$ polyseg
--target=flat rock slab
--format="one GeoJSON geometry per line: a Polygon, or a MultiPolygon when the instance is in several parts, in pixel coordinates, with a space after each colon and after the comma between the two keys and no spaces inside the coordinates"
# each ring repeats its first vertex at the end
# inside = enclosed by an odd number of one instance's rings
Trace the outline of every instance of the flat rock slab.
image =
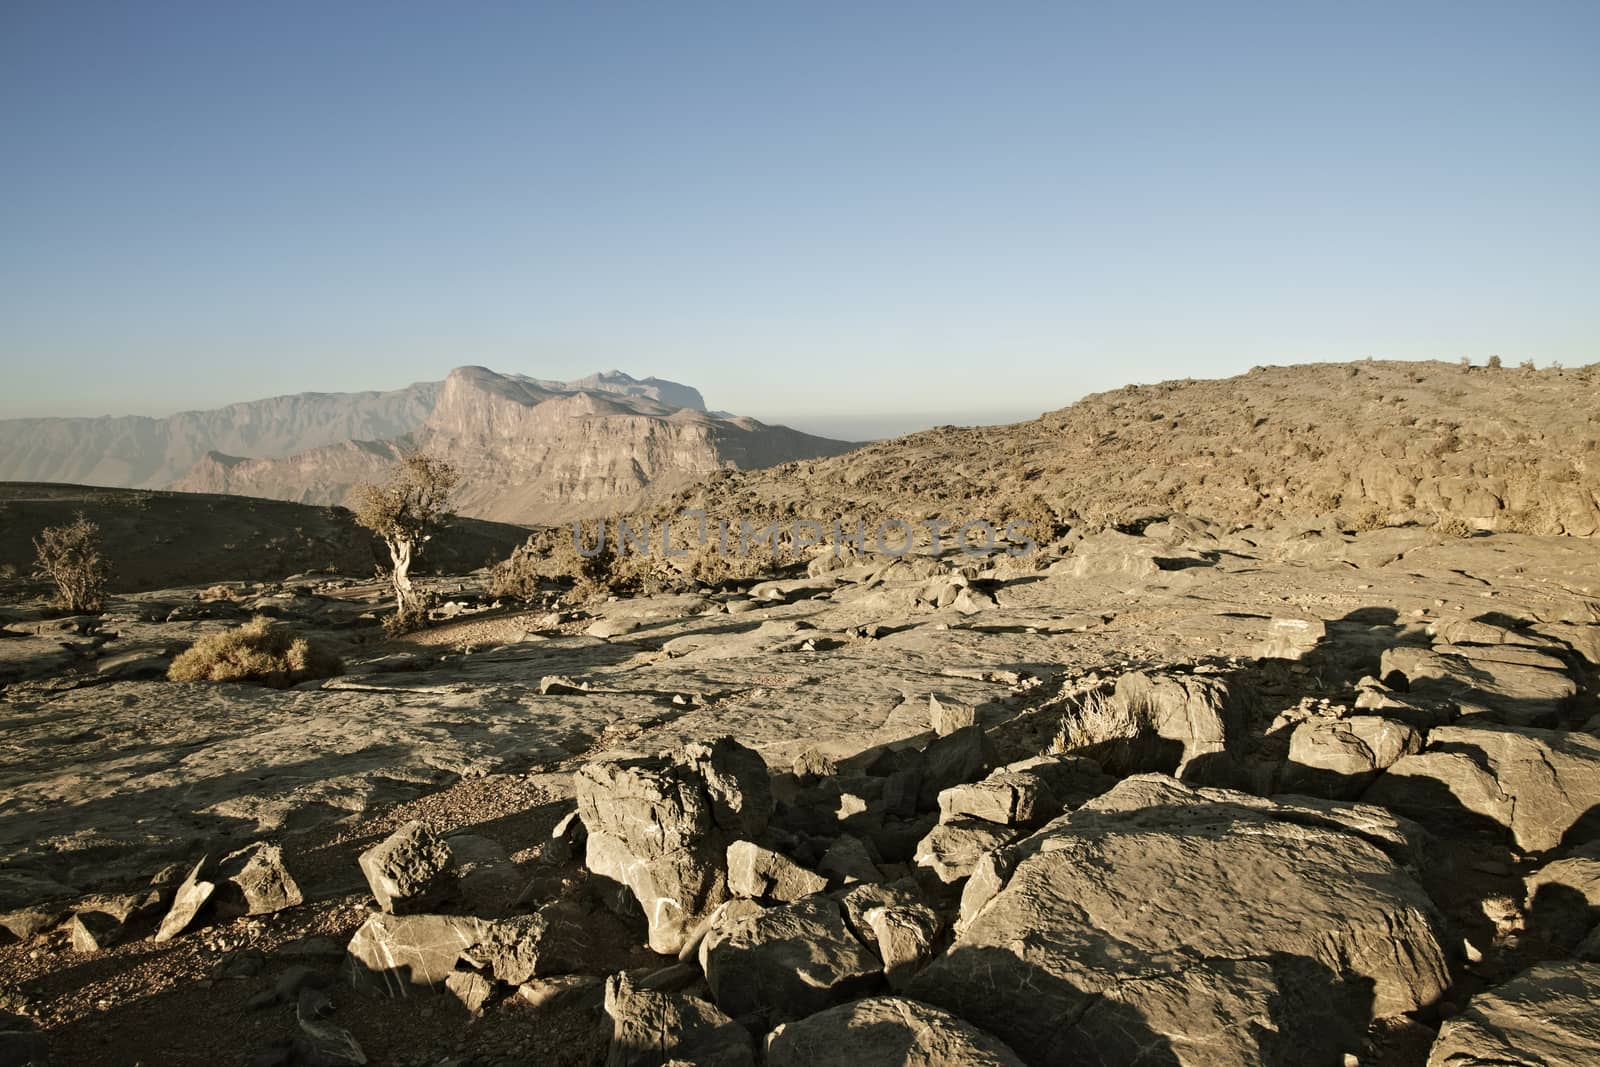
{"type": "Polygon", "coordinates": [[[1593,1067],[1600,1049],[1600,963],[1541,963],[1501,985],[1474,997],[1460,1014],[1445,1021],[1429,1055],[1427,1067],[1505,1067],[1509,1065],[1537,1065],[1541,1067],[1593,1067]]]}
{"type": "Polygon", "coordinates": [[[1000,1040],[952,1014],[926,1004],[898,997],[874,997],[833,1008],[778,1028],[769,1036],[766,1052],[767,1067],[958,1067],[1022,1067],[1023,1061],[1000,1040]]]}
{"type": "Polygon", "coordinates": [[[1488,725],[1436,728],[1429,733],[1427,751],[1398,760],[1364,793],[1364,799],[1427,823],[1493,827],[1508,829],[1518,848],[1531,852],[1549,851],[1575,835],[1579,841],[1600,836],[1600,826],[1591,826],[1590,812],[1600,804],[1600,739],[1585,733],[1488,725]]]}
{"type": "Polygon", "coordinates": [[[1567,707],[1578,691],[1562,660],[1534,650],[1504,646],[1487,647],[1445,645],[1430,650],[1401,646],[1383,652],[1380,669],[1382,677],[1402,676],[1412,692],[1451,699],[1466,713],[1476,713],[1512,725],[1549,725],[1567,707]]]}
{"type": "Polygon", "coordinates": [[[1178,1063],[1288,1063],[1306,1048],[1358,1050],[1370,1019],[1410,1011],[1435,1001],[1448,986],[1441,921],[1423,890],[1388,854],[1364,838],[1327,822],[1291,821],[1291,809],[1222,790],[1189,790],[1168,779],[1165,804],[1146,806],[1153,775],[1131,780],[1014,846],[1015,865],[1001,888],[967,914],[954,945],[910,982],[908,995],[947,1008],[998,1036],[1030,1063],[1135,1062],[1142,1056],[1178,1063]],[[1254,1024],[1262,1017],[1274,1020],[1270,1031],[1254,1024]]]}

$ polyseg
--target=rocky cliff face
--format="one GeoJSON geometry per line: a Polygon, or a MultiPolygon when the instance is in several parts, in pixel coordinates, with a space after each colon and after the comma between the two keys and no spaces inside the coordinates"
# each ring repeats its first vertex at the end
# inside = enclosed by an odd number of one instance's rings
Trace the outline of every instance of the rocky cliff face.
{"type": "Polygon", "coordinates": [[[841,453],[850,445],[740,418],[722,418],[706,413],[698,390],[657,379],[638,381],[615,371],[567,384],[501,374],[479,367],[461,367],[449,374],[425,423],[403,439],[379,442],[348,441],[277,459],[246,460],[226,455],[208,455],[173,486],[184,491],[236,493],[309,503],[343,503],[356,483],[380,479],[400,448],[418,446],[455,464],[463,477],[453,502],[460,514],[509,522],[538,523],[635,509],[714,470],[748,468],[841,453]]]}
{"type": "Polygon", "coordinates": [[[305,393],[231,405],[216,410],[183,412],[166,418],[135,417],[61,418],[0,420],[0,481],[54,482],[137,488],[163,487],[182,477],[213,452],[240,458],[276,458],[346,441],[393,439],[420,429],[435,405],[443,383],[427,382],[388,392],[305,393]]]}

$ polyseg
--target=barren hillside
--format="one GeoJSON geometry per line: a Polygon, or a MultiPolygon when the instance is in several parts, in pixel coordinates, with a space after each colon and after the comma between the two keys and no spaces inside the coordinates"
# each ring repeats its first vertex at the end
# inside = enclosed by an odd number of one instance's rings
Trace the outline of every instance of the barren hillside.
{"type": "Polygon", "coordinates": [[[1097,394],[1029,422],[996,427],[934,429],[829,459],[725,475],[681,495],[672,506],[704,506],[711,515],[734,519],[769,513],[825,521],[841,516],[1001,520],[1047,509],[1065,521],[1097,526],[1181,511],[1222,522],[1260,522],[1339,511],[1366,524],[1458,518],[1476,528],[1587,536],[1600,530],[1600,366],[1533,371],[1423,362],[1360,362],[1259,368],[1232,379],[1172,381],[1097,394]]]}
{"type": "MultiPolygon", "coordinates": [[[[225,581],[279,579],[299,572],[331,569],[344,574],[371,574],[375,562],[387,562],[380,545],[369,532],[358,527],[348,510],[232,496],[144,491],[52,484],[0,483],[0,571],[24,576],[31,571],[34,554],[32,542],[43,527],[68,523],[80,511],[100,526],[114,570],[112,589],[123,594],[178,585],[225,581]]],[[[503,557],[528,535],[523,527],[458,518],[422,559],[423,568],[460,572],[503,557]]]]}

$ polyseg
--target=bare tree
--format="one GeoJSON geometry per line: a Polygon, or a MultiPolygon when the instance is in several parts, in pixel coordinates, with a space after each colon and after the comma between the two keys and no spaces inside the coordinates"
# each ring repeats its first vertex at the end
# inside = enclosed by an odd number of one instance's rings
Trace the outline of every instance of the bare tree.
{"type": "Polygon", "coordinates": [[[55,583],[61,605],[73,612],[97,611],[102,607],[109,575],[109,566],[100,553],[101,543],[99,527],[79,511],[74,522],[66,526],[45,528],[33,542],[36,550],[36,576],[49,578],[55,583]]]}
{"type": "Polygon", "coordinates": [[[416,450],[405,455],[384,484],[362,484],[356,488],[356,522],[382,537],[393,561],[391,576],[398,606],[394,624],[399,629],[411,628],[422,618],[423,602],[410,580],[409,571],[447,512],[448,499],[459,478],[453,465],[416,450]]]}

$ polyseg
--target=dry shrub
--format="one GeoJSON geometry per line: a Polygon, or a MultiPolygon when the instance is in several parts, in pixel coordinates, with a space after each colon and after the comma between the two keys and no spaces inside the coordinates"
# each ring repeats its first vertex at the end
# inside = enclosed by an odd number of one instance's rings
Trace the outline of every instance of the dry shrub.
{"type": "Polygon", "coordinates": [[[79,512],[72,524],[61,527],[46,527],[34,541],[36,553],[36,576],[48,578],[56,585],[59,605],[73,612],[97,611],[103,606],[110,567],[100,553],[101,543],[99,527],[79,512]]]}
{"type": "Polygon", "coordinates": [[[1388,513],[1375,505],[1365,505],[1355,516],[1353,520],[1354,529],[1359,532],[1368,532],[1388,527],[1388,513]]]}
{"type": "Polygon", "coordinates": [[[306,680],[331,676],[342,672],[342,664],[338,657],[311,639],[297,635],[287,627],[262,616],[257,616],[245,625],[204,637],[174,660],[167,673],[170,681],[249,681],[280,688],[306,680]]]}
{"type": "Polygon", "coordinates": [[[1500,531],[1533,535],[1556,534],[1561,531],[1560,523],[1548,504],[1542,501],[1526,507],[1506,509],[1499,518],[1497,527],[1500,531]]]}
{"type": "Polygon", "coordinates": [[[1471,525],[1458,516],[1439,515],[1433,527],[1434,531],[1442,537],[1451,538],[1468,538],[1472,536],[1474,531],[1471,525]]]}
{"type": "Polygon", "coordinates": [[[1099,762],[1109,774],[1125,775],[1150,770],[1159,764],[1163,747],[1162,739],[1157,735],[1151,710],[1142,703],[1131,703],[1114,695],[1095,690],[1080,696],[1077,706],[1064,713],[1056,735],[1046,750],[1047,755],[1084,755],[1099,762]]]}
{"type": "Polygon", "coordinates": [[[509,557],[495,565],[490,575],[487,591],[494,597],[520,600],[525,602],[535,600],[540,590],[541,565],[548,556],[548,547],[540,544],[537,537],[530,537],[525,543],[514,548],[509,557]]]}

